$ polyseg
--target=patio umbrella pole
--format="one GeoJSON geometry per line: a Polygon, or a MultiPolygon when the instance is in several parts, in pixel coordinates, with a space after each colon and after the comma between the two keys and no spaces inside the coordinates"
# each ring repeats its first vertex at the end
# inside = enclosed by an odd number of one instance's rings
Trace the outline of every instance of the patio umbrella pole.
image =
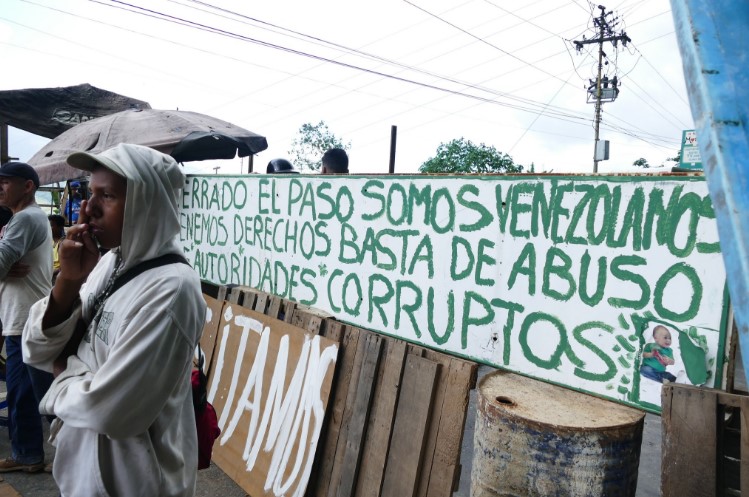
{"type": "Polygon", "coordinates": [[[7,122],[3,121],[0,124],[0,163],[3,164],[10,160],[8,153],[8,126],[7,122]]]}

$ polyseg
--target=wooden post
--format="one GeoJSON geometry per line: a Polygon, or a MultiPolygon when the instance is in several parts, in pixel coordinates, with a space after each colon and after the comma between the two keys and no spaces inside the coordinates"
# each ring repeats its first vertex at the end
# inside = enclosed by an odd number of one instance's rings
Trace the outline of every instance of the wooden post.
{"type": "Polygon", "coordinates": [[[390,153],[389,170],[389,174],[394,174],[395,168],[395,156],[396,152],[397,132],[397,126],[393,125],[391,128],[391,134],[390,153]]]}

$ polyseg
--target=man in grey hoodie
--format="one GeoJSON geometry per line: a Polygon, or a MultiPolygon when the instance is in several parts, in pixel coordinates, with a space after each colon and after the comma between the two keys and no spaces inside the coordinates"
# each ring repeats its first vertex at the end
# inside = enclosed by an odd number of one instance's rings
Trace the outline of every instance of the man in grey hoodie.
{"type": "Polygon", "coordinates": [[[90,199],[82,202],[79,223],[69,229],[60,249],[60,272],[49,296],[33,305],[24,333],[24,361],[57,375],[40,406],[40,412],[57,416],[50,433],[57,450],[52,473],[64,497],[113,496],[194,496],[197,466],[197,441],[190,382],[192,359],[205,319],[205,306],[197,274],[187,264],[173,263],[148,269],[128,281],[117,292],[112,290],[117,277],[140,263],[169,254],[183,254],[174,237],[179,233],[178,195],[186,180],[173,158],[146,147],[122,144],[100,154],[74,153],[67,159],[70,165],[90,172],[90,199]],[[99,247],[110,250],[100,258],[99,247]]]}

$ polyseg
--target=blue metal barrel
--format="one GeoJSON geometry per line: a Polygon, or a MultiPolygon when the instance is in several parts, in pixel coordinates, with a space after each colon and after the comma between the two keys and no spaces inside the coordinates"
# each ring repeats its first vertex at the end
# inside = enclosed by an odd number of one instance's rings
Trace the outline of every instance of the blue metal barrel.
{"type": "Polygon", "coordinates": [[[645,413],[622,405],[504,371],[487,374],[479,383],[471,485],[471,497],[562,497],[627,497],[635,495],[645,413]]]}

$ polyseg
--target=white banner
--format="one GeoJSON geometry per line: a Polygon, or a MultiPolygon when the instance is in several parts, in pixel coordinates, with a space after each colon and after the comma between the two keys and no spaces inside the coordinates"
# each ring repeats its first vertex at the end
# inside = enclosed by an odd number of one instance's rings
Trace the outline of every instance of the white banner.
{"type": "Polygon", "coordinates": [[[451,353],[657,412],[660,408],[660,385],[665,380],[719,387],[725,337],[727,294],[714,212],[704,178],[676,176],[464,176],[248,176],[190,176],[182,197],[180,241],[201,279],[215,283],[247,285],[329,312],[343,321],[451,353]]]}

